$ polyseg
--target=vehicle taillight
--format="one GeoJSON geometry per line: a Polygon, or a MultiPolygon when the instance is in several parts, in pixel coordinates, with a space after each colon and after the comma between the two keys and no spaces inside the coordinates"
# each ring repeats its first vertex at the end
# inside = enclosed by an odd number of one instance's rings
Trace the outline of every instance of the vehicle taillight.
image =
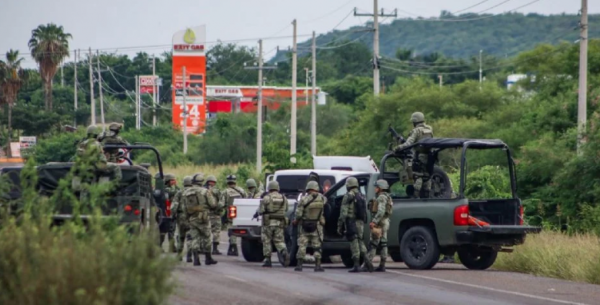
{"type": "Polygon", "coordinates": [[[456,207],[454,210],[454,225],[457,226],[466,226],[468,225],[469,217],[469,209],[468,205],[463,205],[456,207]]]}
{"type": "Polygon", "coordinates": [[[132,210],[132,209],[131,205],[127,205],[124,207],[124,211],[127,212],[131,212],[132,210]]]}
{"type": "Polygon", "coordinates": [[[171,204],[170,200],[167,199],[166,202],[166,216],[169,217],[171,216],[171,204]]]}
{"type": "Polygon", "coordinates": [[[237,216],[237,207],[235,206],[229,206],[228,209],[228,218],[231,219],[236,218],[237,216]]]}
{"type": "Polygon", "coordinates": [[[134,209],[134,215],[138,216],[139,214],[140,216],[140,210],[136,209],[135,211],[134,209]]]}
{"type": "Polygon", "coordinates": [[[522,204],[519,209],[519,225],[524,225],[524,207],[522,204]]]}

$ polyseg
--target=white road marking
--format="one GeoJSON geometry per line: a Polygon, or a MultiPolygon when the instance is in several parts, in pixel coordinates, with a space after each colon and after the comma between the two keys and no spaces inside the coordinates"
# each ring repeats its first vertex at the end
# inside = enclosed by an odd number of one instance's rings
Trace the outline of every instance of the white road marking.
{"type": "Polygon", "coordinates": [[[578,305],[586,305],[588,304],[567,301],[556,299],[549,298],[528,294],[518,292],[510,291],[483,286],[479,285],[471,284],[449,280],[442,279],[426,276],[408,273],[398,271],[390,270],[386,270],[389,272],[407,276],[412,277],[430,280],[440,282],[457,285],[480,289],[495,292],[509,294],[524,297],[540,300],[557,303],[563,304],[578,305]]]}
{"type": "Polygon", "coordinates": [[[225,277],[241,282],[246,282],[246,281],[237,277],[232,276],[228,275],[225,275],[225,277]]]}

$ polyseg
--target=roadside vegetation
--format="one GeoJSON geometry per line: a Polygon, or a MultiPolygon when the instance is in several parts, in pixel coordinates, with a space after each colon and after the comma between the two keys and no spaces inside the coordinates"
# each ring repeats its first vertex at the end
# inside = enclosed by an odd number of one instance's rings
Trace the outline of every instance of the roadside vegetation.
{"type": "MultiPolygon", "coordinates": [[[[33,159],[22,172],[22,199],[17,202],[6,202],[0,197],[0,270],[0,304],[163,304],[173,288],[170,274],[175,262],[171,259],[165,258],[156,243],[157,238],[148,234],[131,234],[128,227],[117,225],[116,221],[102,219],[100,211],[103,196],[109,190],[93,186],[88,188],[90,200],[83,202],[68,196],[70,181],[63,181],[56,192],[50,198],[39,196],[35,189],[37,177],[33,159]],[[64,204],[66,200],[74,209],[74,215],[87,211],[93,217],[85,224],[79,220],[67,221],[61,226],[53,226],[52,216],[59,201],[64,204]]],[[[7,180],[1,180],[0,189],[5,191],[9,184],[7,180]]]]}

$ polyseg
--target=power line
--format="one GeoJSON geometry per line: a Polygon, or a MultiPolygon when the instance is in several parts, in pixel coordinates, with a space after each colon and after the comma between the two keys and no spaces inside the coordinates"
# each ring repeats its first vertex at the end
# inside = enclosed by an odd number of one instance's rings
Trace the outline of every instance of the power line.
{"type": "MultiPolygon", "coordinates": [[[[438,22],[462,22],[475,21],[487,19],[495,17],[500,16],[504,14],[516,11],[522,8],[526,7],[542,0],[534,0],[532,1],[527,3],[523,5],[505,12],[501,14],[494,14],[485,16],[481,16],[472,18],[460,19],[453,19],[449,18],[441,19],[440,18],[420,19],[423,17],[420,17],[416,19],[410,19],[408,20],[415,21],[438,22]]],[[[505,1],[495,6],[494,7],[507,2],[511,0],[505,0],[505,1]]],[[[492,9],[490,8],[480,12],[482,12],[492,9]]]]}
{"type": "Polygon", "coordinates": [[[465,11],[480,5],[489,1],[491,0],[484,0],[482,1],[477,3],[473,5],[463,9],[456,11],[452,12],[452,14],[454,14],[465,11]]]}

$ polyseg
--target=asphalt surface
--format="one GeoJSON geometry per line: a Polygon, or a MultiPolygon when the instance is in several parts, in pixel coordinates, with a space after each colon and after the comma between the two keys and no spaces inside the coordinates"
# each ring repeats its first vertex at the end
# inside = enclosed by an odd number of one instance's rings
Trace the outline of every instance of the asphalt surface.
{"type": "MultiPolygon", "coordinates": [[[[360,305],[369,304],[476,304],[480,305],[533,304],[545,305],[560,304],[600,304],[600,286],[539,277],[523,274],[503,272],[493,270],[479,271],[466,270],[461,264],[439,264],[432,270],[423,271],[409,270],[403,263],[387,262],[388,271],[384,273],[348,273],[346,268],[341,264],[324,264],[325,272],[316,274],[313,270],[314,264],[304,264],[304,272],[295,272],[293,267],[284,268],[279,264],[275,254],[272,258],[274,268],[262,268],[260,263],[247,263],[240,254],[239,258],[223,255],[213,257],[220,262],[216,265],[206,266],[202,260],[202,266],[196,267],[183,262],[174,270],[174,278],[177,284],[176,291],[169,300],[168,304],[209,304],[213,305],[226,304],[301,304],[305,305],[328,304],[360,305]]],[[[221,243],[220,251],[225,253],[228,243],[221,243]]]]}

